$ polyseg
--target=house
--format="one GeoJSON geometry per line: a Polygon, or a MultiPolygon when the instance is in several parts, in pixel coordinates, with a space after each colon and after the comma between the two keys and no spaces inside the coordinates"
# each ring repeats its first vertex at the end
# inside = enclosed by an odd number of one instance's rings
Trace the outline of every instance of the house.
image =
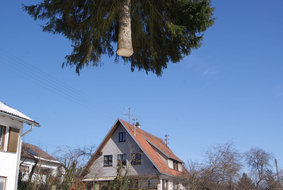
{"type": "Polygon", "coordinates": [[[130,189],[151,189],[166,190],[177,189],[181,190],[188,189],[187,180],[188,173],[184,166],[184,162],[175,155],[165,143],[163,140],[142,130],[139,125],[135,126],[128,123],[120,119],[118,119],[106,136],[92,157],[87,164],[82,173],[83,180],[87,185],[88,189],[93,190],[106,189],[110,182],[116,178],[118,162],[124,166],[124,172],[126,172],[130,180],[130,189]]]}
{"type": "Polygon", "coordinates": [[[19,174],[22,182],[26,182],[30,179],[31,182],[34,182],[40,184],[44,184],[49,181],[51,176],[56,178],[60,184],[62,181],[63,172],[65,171],[63,165],[56,159],[41,149],[37,146],[23,142],[22,145],[22,150],[20,166],[20,170],[19,174]],[[32,174],[32,168],[34,172],[32,174]]]}
{"type": "Polygon", "coordinates": [[[22,141],[22,137],[28,133],[32,130],[34,126],[39,127],[39,123],[33,120],[17,110],[7,105],[0,101],[0,190],[16,190],[17,186],[19,167],[22,141]],[[23,125],[24,123],[30,126],[30,130],[24,130],[27,132],[23,132],[23,125]]]}

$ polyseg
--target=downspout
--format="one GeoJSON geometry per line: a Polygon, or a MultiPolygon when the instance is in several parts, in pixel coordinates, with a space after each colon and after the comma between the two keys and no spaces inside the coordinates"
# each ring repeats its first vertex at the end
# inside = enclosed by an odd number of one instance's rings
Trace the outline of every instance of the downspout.
{"type": "Polygon", "coordinates": [[[34,124],[32,124],[30,129],[20,136],[22,137],[29,133],[33,130],[34,126],[34,124]]]}
{"type": "MultiPolygon", "coordinates": [[[[21,135],[20,136],[18,142],[18,154],[17,163],[20,163],[21,152],[22,142],[22,137],[27,134],[31,132],[33,130],[34,126],[34,124],[31,124],[31,128],[23,134],[21,135]]],[[[17,189],[18,183],[19,172],[20,166],[21,165],[17,164],[16,176],[15,185],[15,190],[17,189]]],[[[22,129],[23,131],[23,126],[22,129]]]]}

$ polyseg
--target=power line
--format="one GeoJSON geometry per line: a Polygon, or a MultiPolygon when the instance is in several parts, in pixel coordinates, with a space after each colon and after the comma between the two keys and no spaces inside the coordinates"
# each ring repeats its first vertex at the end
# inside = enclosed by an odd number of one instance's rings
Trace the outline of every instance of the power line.
{"type": "Polygon", "coordinates": [[[16,56],[12,56],[8,51],[8,56],[1,48],[0,52],[0,56],[5,59],[5,62],[9,63],[5,65],[9,66],[5,68],[7,68],[14,72],[16,71],[24,77],[36,83],[40,84],[41,87],[45,88],[54,92],[57,94],[62,95],[70,100],[88,107],[91,106],[87,103],[82,101],[82,93],[69,85],[66,84],[61,81],[60,81],[50,74],[48,72],[44,71],[33,65],[16,56]]]}

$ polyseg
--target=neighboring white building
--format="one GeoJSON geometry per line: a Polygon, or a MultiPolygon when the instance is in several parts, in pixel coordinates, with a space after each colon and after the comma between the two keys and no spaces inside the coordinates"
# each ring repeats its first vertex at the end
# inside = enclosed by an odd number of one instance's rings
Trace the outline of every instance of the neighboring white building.
{"type": "Polygon", "coordinates": [[[144,131],[138,125],[134,126],[120,119],[118,119],[92,157],[89,161],[82,174],[83,180],[87,185],[87,190],[94,190],[107,189],[109,184],[117,175],[117,166],[120,161],[125,167],[124,171],[128,172],[127,176],[131,179],[131,184],[130,189],[139,189],[178,190],[184,190],[188,189],[187,171],[183,165],[183,161],[178,158],[170,149],[163,140],[144,131]]]}
{"type": "Polygon", "coordinates": [[[16,190],[17,188],[18,177],[20,158],[21,151],[22,137],[26,134],[31,131],[34,126],[39,127],[40,125],[35,121],[15,109],[8,106],[0,101],[0,190],[16,190]],[[27,132],[23,133],[23,124],[25,123],[31,126],[31,127],[27,132]]]}
{"type": "Polygon", "coordinates": [[[22,149],[20,167],[20,176],[19,176],[23,182],[27,182],[29,178],[33,168],[34,166],[34,172],[30,179],[32,183],[33,182],[41,184],[44,184],[50,179],[48,178],[52,176],[57,178],[59,183],[62,182],[62,177],[65,170],[64,170],[63,166],[60,162],[38,147],[34,145],[22,142],[22,149]]]}

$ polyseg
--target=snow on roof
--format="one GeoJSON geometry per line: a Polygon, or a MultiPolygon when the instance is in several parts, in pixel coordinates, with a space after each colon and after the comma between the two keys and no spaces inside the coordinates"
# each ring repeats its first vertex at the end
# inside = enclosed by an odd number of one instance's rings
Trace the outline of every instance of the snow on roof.
{"type": "Polygon", "coordinates": [[[30,118],[19,111],[11,107],[0,101],[0,112],[13,116],[18,117],[20,119],[24,120],[29,121],[28,125],[29,123],[30,125],[30,121],[32,123],[36,125],[36,126],[40,126],[38,125],[40,124],[30,118]]]}

